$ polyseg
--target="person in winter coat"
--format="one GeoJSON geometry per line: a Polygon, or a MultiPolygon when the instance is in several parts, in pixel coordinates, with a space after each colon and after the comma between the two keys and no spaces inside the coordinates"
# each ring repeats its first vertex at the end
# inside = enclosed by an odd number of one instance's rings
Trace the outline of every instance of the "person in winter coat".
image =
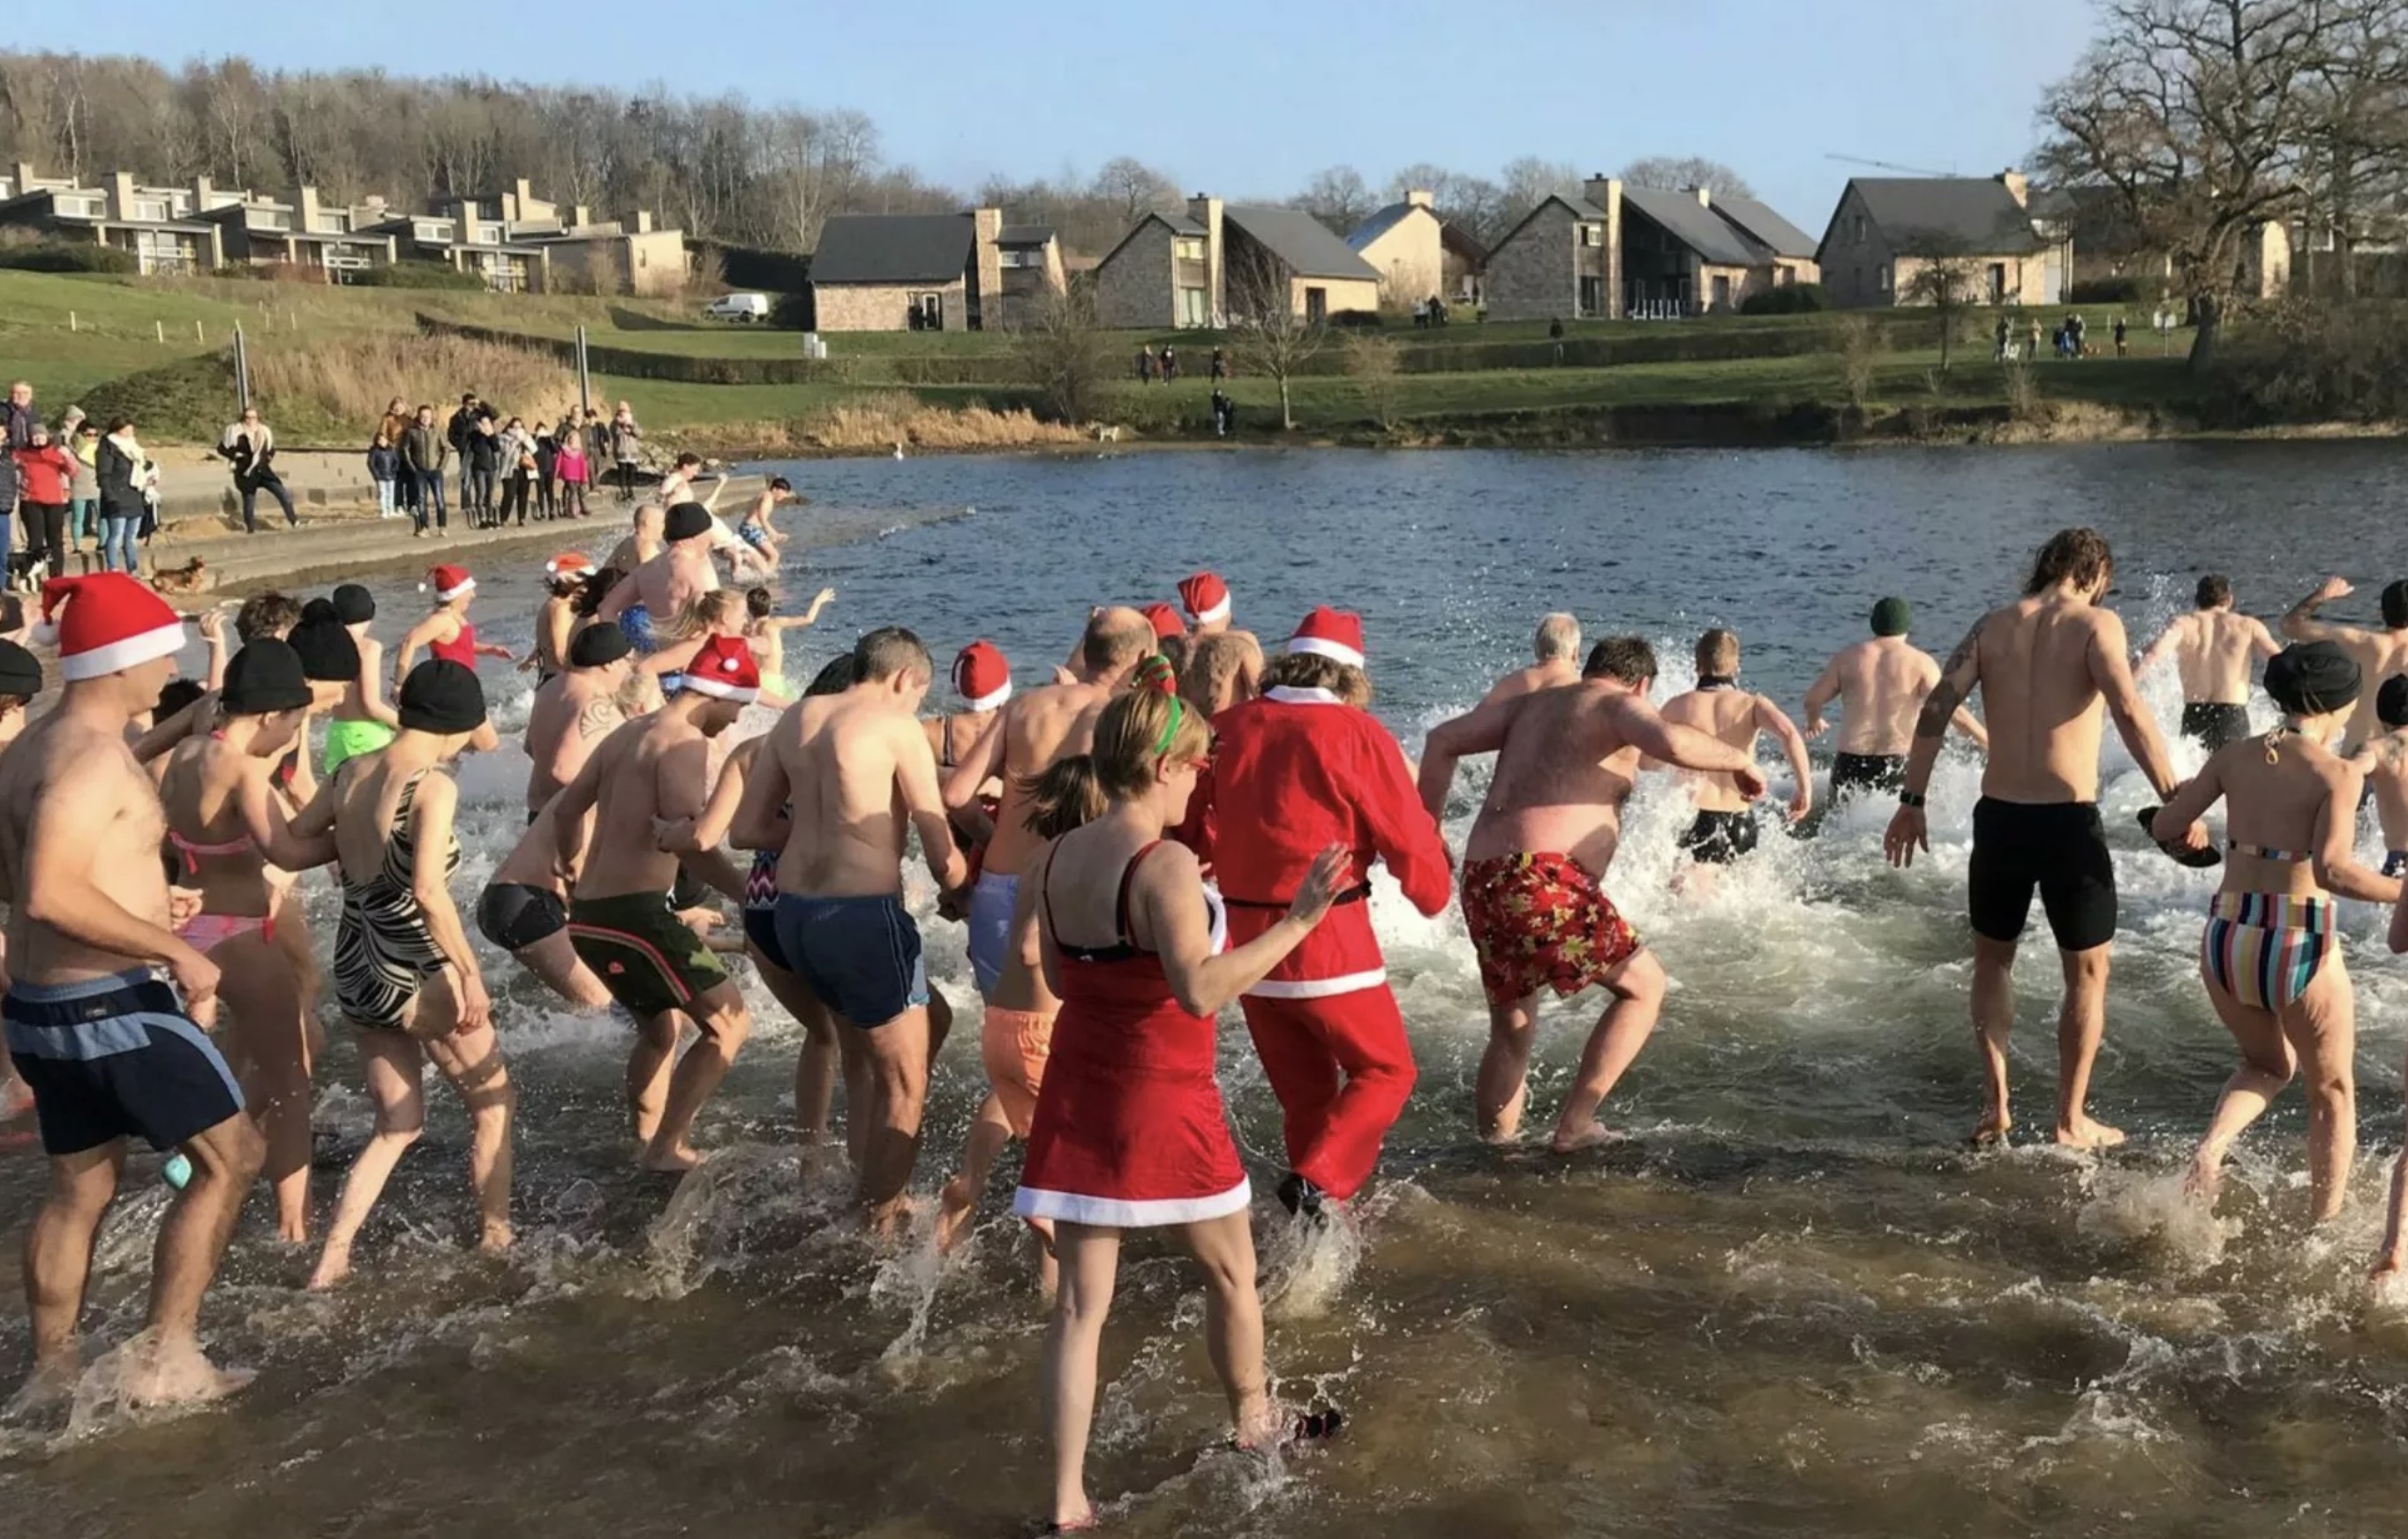
{"type": "Polygon", "coordinates": [[[520,418],[512,417],[496,435],[499,442],[499,472],[504,492],[495,521],[497,525],[515,521],[523,527],[526,521],[538,467],[536,455],[536,441],[520,418]]]}
{"type": "Polygon", "coordinates": [[[399,452],[387,434],[380,427],[367,453],[367,467],[376,490],[380,520],[390,520],[395,516],[397,501],[396,491],[401,468],[399,452]]]}
{"type": "Polygon", "coordinates": [[[634,501],[636,476],[641,461],[641,434],[629,403],[621,401],[610,425],[610,454],[618,472],[621,501],[634,501]]]}
{"type": "Polygon", "coordinates": [[[466,479],[469,487],[464,507],[475,528],[490,528],[494,523],[495,484],[503,464],[503,445],[497,427],[491,417],[477,417],[467,435],[465,456],[467,462],[466,479]]]}
{"type": "Polygon", "coordinates": [[[256,534],[255,499],[261,491],[268,492],[282,507],[289,528],[297,526],[299,521],[291,496],[272,464],[276,449],[274,436],[255,407],[245,407],[236,422],[227,425],[217,451],[233,464],[236,486],[240,494],[245,532],[256,534]]]}
{"type": "Polygon", "coordinates": [[[136,440],[133,423],[119,417],[101,439],[95,456],[95,476],[103,531],[101,549],[105,570],[135,574],[138,572],[136,542],[148,502],[145,492],[153,472],[148,456],[136,440]]]}
{"type": "Polygon", "coordinates": [[[49,576],[67,576],[65,521],[70,485],[77,468],[72,454],[51,441],[48,428],[37,422],[31,427],[29,445],[10,450],[17,471],[28,557],[38,553],[47,561],[49,576]]]}
{"type": "Polygon", "coordinates": [[[69,532],[72,548],[80,550],[82,539],[92,539],[96,547],[100,533],[96,467],[96,458],[101,437],[99,424],[87,419],[79,408],[71,408],[62,420],[61,442],[77,460],[76,473],[69,491],[69,532]]]}
{"type": "Polygon", "coordinates": [[[414,538],[427,534],[430,512],[437,531],[449,529],[444,498],[443,468],[452,449],[442,432],[436,426],[434,407],[422,404],[399,443],[402,470],[410,491],[408,506],[414,520],[414,538]]]}

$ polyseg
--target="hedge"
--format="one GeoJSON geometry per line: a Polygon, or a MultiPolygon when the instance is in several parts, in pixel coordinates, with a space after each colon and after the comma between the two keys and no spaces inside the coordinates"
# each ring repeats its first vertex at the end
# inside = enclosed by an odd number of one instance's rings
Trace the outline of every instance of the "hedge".
{"type": "Polygon", "coordinates": [[[1799,283],[1761,290],[1747,296],[1740,306],[1741,313],[1746,315],[1779,315],[1819,312],[1830,308],[1821,287],[1814,283],[1799,283]]]}
{"type": "Polygon", "coordinates": [[[133,253],[104,245],[49,240],[0,247],[0,269],[58,274],[92,274],[130,275],[138,272],[138,261],[133,253]]]}
{"type": "Polygon", "coordinates": [[[416,261],[407,261],[385,265],[372,266],[356,272],[351,280],[355,284],[365,286],[469,292],[483,292],[487,286],[480,277],[437,263],[416,261]]]}

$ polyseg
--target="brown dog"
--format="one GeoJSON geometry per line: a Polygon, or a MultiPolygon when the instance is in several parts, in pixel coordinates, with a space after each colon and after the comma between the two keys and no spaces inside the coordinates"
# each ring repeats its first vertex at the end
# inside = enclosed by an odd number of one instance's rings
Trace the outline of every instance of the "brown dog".
{"type": "Polygon", "coordinates": [[[214,576],[208,572],[204,560],[196,555],[181,567],[161,570],[151,577],[151,586],[162,594],[193,594],[207,591],[214,585],[214,576]]]}

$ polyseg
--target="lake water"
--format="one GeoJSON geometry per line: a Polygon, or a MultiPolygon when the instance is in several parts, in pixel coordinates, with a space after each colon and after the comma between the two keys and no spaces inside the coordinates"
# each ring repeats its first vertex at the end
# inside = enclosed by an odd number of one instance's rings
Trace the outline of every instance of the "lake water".
{"type": "MultiPolygon", "coordinates": [[[[1274,1370],[1290,1394],[1335,1398],[1352,1418],[1338,1446],[1275,1466],[1226,1452],[1194,1277],[1155,1243],[1128,1249],[1107,1345],[1090,1484],[1113,1531],[1142,1535],[2387,1535],[2408,1531],[2408,1312],[2369,1305],[2364,1280],[2401,1125],[2408,967],[2382,950],[2382,914],[2352,905],[2345,945],[2358,988],[2364,1158],[2343,1221],[2305,1234],[2301,1108],[2289,1100],[2245,1142],[2214,1222],[2182,1208],[2178,1175],[2235,1054],[2202,996],[2193,962],[2209,876],[2178,871],[2130,827],[2147,791],[2113,743],[2104,801],[2126,904],[2093,1109],[2135,1135],[2107,1159],[1961,1149],[1977,1105],[1962,885],[1975,765],[1952,759],[1932,790],[1934,858],[1901,875],[1881,865],[1877,805],[1770,850],[1700,902],[1670,891],[1678,796],[1648,786],[1610,885],[1676,979],[1662,1029],[1605,1112],[1632,1141],[1571,1161],[1473,1143],[1469,1102],[1485,1021],[1459,916],[1423,920],[1384,887],[1374,904],[1423,1076],[1354,1233],[1306,1242],[1267,1197],[1257,1204],[1274,1370]]],[[[621,1139],[622,1030],[557,1010],[492,959],[522,1109],[518,1254],[494,1263],[469,1253],[462,1118],[446,1091],[361,1246],[358,1281],[327,1299],[298,1291],[308,1260],[272,1242],[258,1193],[203,1320],[214,1351],[264,1372],[233,1405],[154,1423],[93,1405],[76,1426],[0,1424],[0,1533],[23,1539],[282,1534],[1003,1535],[1025,1532],[1050,1489],[1037,1403],[1043,1313],[1000,1176],[968,1254],[879,1256],[843,1219],[844,1176],[799,1166],[788,1098],[797,1031],[756,988],[757,1034],[695,1135],[718,1159],[681,1186],[632,1175],[621,1139]]],[[[1699,627],[1740,630],[1747,681],[1789,705],[1885,592],[1914,599],[1921,643],[1943,653],[2057,526],[2092,522],[2113,538],[2135,643],[2184,605],[2199,571],[2231,573],[2245,608],[2271,617],[2332,570],[2372,589],[2400,573],[2408,462],[2392,444],[1615,454],[1173,452],[1096,458],[815,463],[788,467],[826,516],[888,534],[810,555],[786,588],[839,590],[824,638],[795,646],[797,678],[862,626],[910,623],[941,656],[985,634],[1037,683],[1096,601],[1155,599],[1201,564],[1230,579],[1240,622],[1277,639],[1315,602],[1364,612],[1380,712],[1408,744],[1518,661],[1541,611],[1654,637],[1676,688],[1699,627]]],[[[920,1189],[945,1178],[983,1084],[960,930],[928,919],[931,967],[961,1015],[936,1074],[920,1189]]],[[[96,1354],[136,1326],[162,1193],[141,1159],[102,1244],[89,1323],[96,1354]]],[[[2054,957],[2028,947],[2014,1067],[2026,1130],[2044,1124],[2053,1086],[2054,957]]],[[[518,763],[470,764],[464,908],[515,834],[518,763]]],[[[1232,1012],[1223,1076],[1259,1192],[1281,1170],[1276,1111],[1232,1012]]],[[[368,1124],[345,1028],[330,1022],[321,1204],[368,1124]]],[[[1551,1011],[1532,1089],[1543,1129],[1598,1005],[1593,995],[1551,1011]]],[[[13,1247],[40,1187],[37,1161],[0,1155],[0,1239],[13,1247]]],[[[483,573],[484,628],[523,642],[532,580],[483,573]]],[[[0,1321],[0,1378],[22,1373],[27,1333],[13,1297],[0,1321]]],[[[524,683],[489,677],[506,729],[523,721],[524,683]]],[[[2148,692],[2168,726],[2180,702],[2162,679],[2148,692]]],[[[422,598],[388,592],[389,634],[422,598]]]]}

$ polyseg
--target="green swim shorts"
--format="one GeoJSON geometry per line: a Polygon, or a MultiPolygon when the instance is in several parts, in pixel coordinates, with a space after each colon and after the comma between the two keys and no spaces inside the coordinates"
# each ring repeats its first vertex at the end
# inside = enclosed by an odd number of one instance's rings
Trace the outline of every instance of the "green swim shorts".
{"type": "Polygon", "coordinates": [[[595,973],[615,1000],[641,1019],[689,1008],[697,997],[727,979],[726,971],[700,936],[677,918],[666,892],[641,892],[606,897],[578,898],[570,903],[568,931],[575,953],[595,973]]]}
{"type": "Polygon", "coordinates": [[[379,751],[391,743],[396,734],[394,728],[372,720],[328,720],[322,772],[331,777],[349,759],[379,751]]]}

